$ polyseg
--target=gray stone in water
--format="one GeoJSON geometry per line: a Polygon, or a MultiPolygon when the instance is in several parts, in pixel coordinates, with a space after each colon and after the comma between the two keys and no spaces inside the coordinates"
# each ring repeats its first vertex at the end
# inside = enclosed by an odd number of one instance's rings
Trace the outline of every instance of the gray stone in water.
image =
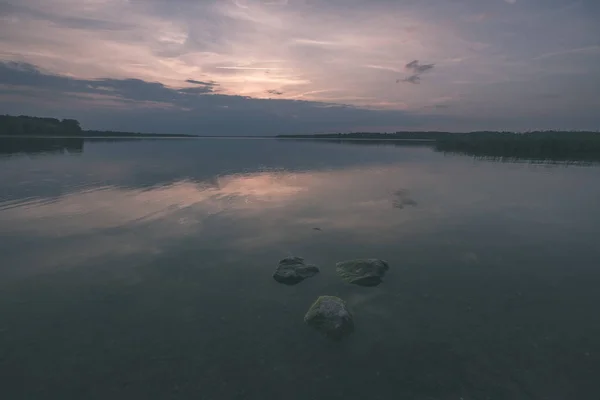
{"type": "Polygon", "coordinates": [[[348,283],[355,284],[362,286],[376,286],[381,283],[381,279],[389,268],[388,262],[378,259],[358,259],[336,263],[336,270],[343,280],[348,283]]]}
{"type": "Polygon", "coordinates": [[[305,264],[304,259],[300,257],[288,257],[281,260],[276,270],[273,275],[273,278],[278,282],[289,285],[294,285],[306,279],[315,275],[319,272],[319,268],[315,265],[305,264]]]}
{"type": "Polygon", "coordinates": [[[347,335],[354,331],[354,324],[352,315],[346,306],[346,302],[339,298],[334,296],[320,296],[312,305],[304,317],[304,321],[307,325],[312,327],[327,337],[336,341],[340,340],[347,335]]]}

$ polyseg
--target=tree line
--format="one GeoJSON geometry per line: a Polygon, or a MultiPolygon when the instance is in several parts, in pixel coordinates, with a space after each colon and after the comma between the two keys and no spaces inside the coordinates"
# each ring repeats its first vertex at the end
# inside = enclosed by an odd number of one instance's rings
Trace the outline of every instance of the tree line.
{"type": "Polygon", "coordinates": [[[563,161],[600,162],[600,132],[593,132],[573,131],[569,132],[553,131],[534,131],[536,132],[520,133],[456,134],[437,140],[434,144],[435,150],[448,153],[455,153],[469,155],[482,158],[544,160],[563,161]]]}
{"type": "Polygon", "coordinates": [[[83,130],[79,121],[74,119],[63,119],[27,116],[22,115],[18,116],[0,115],[0,136],[53,136],[100,137],[109,137],[113,138],[124,137],[142,137],[146,138],[167,137],[194,137],[198,135],[171,134],[164,134],[129,132],[89,130],[83,130]]]}
{"type": "Polygon", "coordinates": [[[566,161],[583,162],[600,162],[600,132],[588,131],[567,131],[548,130],[544,131],[531,131],[523,133],[490,131],[478,131],[463,133],[432,131],[414,132],[376,133],[366,132],[305,135],[281,135],[280,138],[290,139],[316,139],[343,143],[370,144],[385,143],[403,146],[410,144],[420,144],[430,146],[435,150],[441,152],[467,155],[479,158],[566,161]]]}
{"type": "Polygon", "coordinates": [[[0,115],[0,135],[13,136],[15,135],[26,136],[80,136],[83,132],[79,121],[72,119],[63,119],[38,117],[24,116],[18,116],[0,115]]]}

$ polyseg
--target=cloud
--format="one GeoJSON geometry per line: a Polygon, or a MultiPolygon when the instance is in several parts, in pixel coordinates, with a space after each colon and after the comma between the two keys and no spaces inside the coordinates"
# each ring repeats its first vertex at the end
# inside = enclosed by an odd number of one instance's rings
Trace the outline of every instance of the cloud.
{"type": "MultiPolygon", "coordinates": [[[[349,7],[343,7],[339,1],[325,2],[238,0],[239,8],[232,0],[195,2],[176,0],[168,4],[162,1],[130,2],[110,0],[83,3],[73,0],[6,0],[10,3],[19,4],[41,13],[18,14],[13,10],[7,13],[9,18],[18,18],[18,22],[3,23],[0,28],[10,40],[0,41],[0,54],[5,54],[9,60],[26,62],[37,65],[54,74],[69,74],[77,78],[94,79],[103,77],[143,79],[173,86],[193,75],[201,75],[203,80],[218,81],[220,93],[266,98],[266,91],[276,86],[290,100],[306,92],[303,98],[315,101],[348,103],[358,106],[373,107],[375,103],[398,104],[403,101],[401,94],[389,88],[389,79],[384,69],[372,71],[365,77],[364,65],[392,66],[401,64],[408,54],[416,54],[422,57],[449,56],[462,46],[463,39],[449,33],[443,24],[430,23],[427,15],[409,7],[390,7],[390,2],[379,0],[372,2],[356,1],[349,7]],[[86,30],[81,23],[77,28],[59,19],[66,16],[119,23],[125,30],[86,30]],[[362,32],[355,31],[358,23],[362,32]],[[367,98],[378,98],[374,103],[367,98]],[[105,54],[111,54],[109,63],[105,54]]],[[[426,102],[425,95],[414,95],[413,101],[426,102]]]]}
{"type": "Polygon", "coordinates": [[[419,64],[419,60],[414,60],[404,66],[406,67],[405,68],[412,71],[416,74],[421,74],[434,68],[435,64],[419,64]]]}
{"type": "Polygon", "coordinates": [[[533,60],[538,60],[543,59],[560,56],[564,56],[568,55],[568,56],[576,54],[600,54],[600,45],[595,45],[593,46],[587,46],[578,48],[568,49],[560,51],[546,53],[535,57],[534,56],[533,60]]]}
{"type": "Polygon", "coordinates": [[[280,91],[274,90],[267,90],[267,93],[275,95],[283,95],[284,93],[280,91]]]}
{"type": "Polygon", "coordinates": [[[545,99],[557,99],[561,97],[561,95],[556,93],[543,93],[538,96],[545,99]]]}
{"type": "Polygon", "coordinates": [[[219,84],[215,82],[212,81],[208,82],[200,81],[192,79],[187,79],[186,82],[189,83],[205,86],[211,87],[218,86],[219,84]]]}
{"type": "MultiPolygon", "coordinates": [[[[589,83],[600,80],[596,47],[600,31],[597,3],[589,0],[572,5],[560,0],[545,4],[529,2],[509,7],[504,1],[478,2],[474,0],[403,2],[387,0],[310,0],[279,1],[271,0],[238,0],[238,6],[231,0],[171,0],[124,1],[120,0],[0,0],[0,61],[34,64],[46,75],[69,77],[77,81],[118,80],[131,79],[160,84],[169,89],[184,87],[176,96],[193,96],[198,93],[238,96],[257,100],[275,97],[269,90],[280,92],[276,100],[300,99],[327,104],[348,104],[357,108],[401,111],[418,114],[435,98],[461,91],[461,102],[477,99],[478,104],[502,100],[502,109],[487,107],[499,117],[509,118],[532,106],[518,93],[525,84],[543,76],[548,82],[571,79],[570,74],[585,75],[589,83]],[[511,93],[499,87],[489,91],[491,82],[520,82],[520,87],[511,87],[511,93]],[[219,85],[204,85],[185,81],[215,82],[219,85]],[[537,55],[544,60],[552,56],[552,63],[531,59],[537,55]],[[389,85],[397,79],[409,85],[389,85]],[[435,64],[421,63],[417,60],[435,60],[435,64]],[[423,79],[432,84],[416,86],[423,79]]],[[[105,106],[119,107],[118,102],[129,101],[128,107],[139,108],[142,100],[117,99],[98,89],[97,93],[78,93],[77,97],[86,97],[85,107],[95,107],[90,95],[105,106]]],[[[9,103],[6,108],[18,112],[35,109],[33,101],[12,87],[9,94],[19,102],[9,103]]],[[[588,103],[577,100],[560,112],[565,116],[584,109],[590,117],[597,114],[588,103]]],[[[451,112],[462,118],[474,118],[465,107],[453,107],[451,112]]],[[[44,101],[51,102],[53,97],[47,93],[44,101]]],[[[574,89],[566,87],[566,91],[575,96],[574,89]]]]}
{"type": "MultiPolygon", "coordinates": [[[[435,64],[420,64],[418,60],[413,60],[405,65],[405,69],[414,73],[400,81],[413,84],[420,84],[421,78],[421,74],[422,74],[434,68],[435,64]]],[[[400,80],[395,81],[398,83],[400,80]]]]}
{"type": "Polygon", "coordinates": [[[133,24],[112,21],[107,19],[94,18],[75,16],[62,15],[55,12],[35,9],[22,5],[7,3],[0,3],[0,15],[8,15],[19,16],[22,18],[33,18],[39,20],[51,21],[56,24],[67,28],[91,30],[96,31],[115,31],[113,30],[124,31],[133,28],[133,24]]]}
{"type": "Polygon", "coordinates": [[[148,82],[138,79],[118,79],[106,78],[91,80],[79,80],[64,76],[48,74],[43,73],[35,66],[25,63],[7,62],[9,63],[0,63],[0,84],[31,87],[40,90],[54,90],[58,92],[69,93],[102,94],[109,92],[114,96],[122,99],[138,101],[143,101],[147,100],[161,102],[171,102],[182,95],[210,93],[214,91],[215,83],[207,84],[203,82],[201,87],[175,89],[169,88],[159,82],[148,82]]]}
{"type": "MultiPolygon", "coordinates": [[[[0,107],[8,111],[22,102],[29,106],[24,108],[29,114],[48,115],[65,114],[64,110],[69,110],[66,116],[80,119],[85,128],[138,131],[147,132],[225,134],[246,135],[253,134],[270,135],[282,133],[307,133],[356,130],[363,129],[371,125],[375,130],[394,129],[418,125],[435,120],[435,116],[412,116],[402,111],[371,110],[338,103],[277,99],[256,99],[244,96],[222,94],[213,90],[217,83],[180,88],[167,86],[157,82],[149,82],[139,79],[120,79],[104,78],[91,80],[74,78],[46,73],[31,64],[9,62],[0,64],[0,107]]],[[[268,94],[284,93],[273,89],[268,94]]]]}
{"type": "Polygon", "coordinates": [[[412,75],[403,79],[402,82],[405,82],[415,84],[419,84],[421,79],[419,75],[417,74],[413,75],[412,75]]]}

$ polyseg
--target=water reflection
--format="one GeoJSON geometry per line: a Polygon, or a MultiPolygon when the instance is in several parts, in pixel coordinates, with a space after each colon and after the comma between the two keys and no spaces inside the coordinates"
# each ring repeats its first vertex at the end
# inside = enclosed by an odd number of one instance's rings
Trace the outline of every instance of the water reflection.
{"type": "Polygon", "coordinates": [[[55,153],[60,154],[79,154],[83,152],[84,148],[84,139],[80,138],[38,138],[34,139],[28,138],[20,138],[16,137],[12,138],[0,138],[0,156],[4,155],[33,154],[51,154],[55,153]]]}
{"type": "Polygon", "coordinates": [[[430,148],[443,154],[469,156],[476,160],[509,163],[525,163],[542,165],[546,164],[567,166],[571,165],[586,166],[593,166],[600,163],[600,155],[595,148],[587,152],[585,143],[574,146],[570,143],[561,144],[543,147],[523,148],[507,145],[502,146],[494,142],[489,144],[484,140],[482,146],[465,146],[452,143],[429,141],[423,141],[372,139],[317,139],[307,138],[305,139],[278,139],[286,141],[308,142],[349,146],[367,146],[413,148],[430,148]]]}
{"type": "Polygon", "coordinates": [[[394,192],[393,208],[402,209],[406,206],[416,206],[417,202],[410,196],[410,191],[406,189],[400,189],[394,192]]]}
{"type": "MultiPolygon", "coordinates": [[[[206,180],[183,179],[175,182],[139,188],[108,185],[73,187],[71,191],[60,196],[13,199],[0,203],[0,232],[18,242],[19,238],[42,241],[47,248],[25,256],[40,270],[62,266],[80,265],[86,260],[104,255],[131,254],[157,254],[186,237],[194,238],[218,247],[222,245],[243,253],[259,249],[276,249],[277,257],[294,253],[315,236],[315,226],[321,231],[320,240],[344,243],[345,246],[366,245],[383,248],[397,242],[453,227],[466,227],[470,230],[476,225],[505,229],[509,220],[517,226],[527,223],[562,224],[579,199],[568,194],[568,186],[552,187],[549,183],[559,178],[543,171],[503,170],[481,167],[465,176],[466,165],[447,165],[442,174],[436,167],[428,169],[421,166],[385,164],[379,166],[301,171],[271,170],[240,174],[218,175],[206,180]],[[530,203],[530,199],[538,198],[541,194],[555,200],[544,205],[530,203]],[[502,176],[506,183],[501,186],[494,185],[495,177],[502,176]],[[404,209],[402,213],[389,213],[391,208],[404,209]]],[[[587,226],[590,219],[571,216],[569,223],[587,226]]],[[[455,242],[460,254],[471,252],[464,244],[455,242]]],[[[368,256],[356,250],[355,256],[368,256]]]]}
{"type": "Polygon", "coordinates": [[[236,146],[234,141],[91,143],[82,157],[16,157],[1,160],[0,267],[0,367],[4,375],[21,377],[1,381],[8,398],[191,398],[304,399],[317,397],[350,399],[427,398],[594,398],[600,342],[598,274],[599,168],[557,168],[484,162],[436,153],[424,148],[368,147],[270,141],[255,141],[236,146]],[[337,295],[348,301],[356,315],[356,335],[335,347],[303,326],[302,317],[317,295],[337,295]],[[335,262],[356,257],[379,257],[392,265],[384,283],[374,290],[346,286],[335,273],[335,262]],[[320,275],[293,288],[280,286],[270,277],[279,259],[288,255],[302,256],[321,267],[320,275]]]}
{"type": "Polygon", "coordinates": [[[349,146],[364,146],[397,147],[406,147],[410,148],[423,147],[432,147],[434,142],[427,140],[403,140],[369,139],[333,139],[329,138],[325,139],[304,138],[300,139],[296,138],[276,138],[280,141],[287,141],[299,143],[305,142],[320,143],[324,144],[326,143],[349,146]]]}
{"type": "Polygon", "coordinates": [[[389,172],[401,177],[401,171],[393,171],[387,168],[295,172],[271,171],[219,176],[207,181],[182,180],[174,183],[141,189],[106,186],[87,188],[54,198],[34,198],[19,202],[9,201],[0,204],[0,221],[3,233],[14,238],[22,237],[43,239],[47,243],[52,240],[73,247],[73,241],[82,242],[76,246],[79,257],[70,256],[70,260],[37,252],[35,265],[45,264],[49,266],[79,264],[87,257],[97,257],[104,251],[108,253],[155,252],[184,235],[201,235],[203,240],[210,241],[215,229],[232,226],[225,219],[235,223],[234,228],[226,233],[229,246],[239,250],[274,245],[294,235],[298,240],[311,234],[314,226],[325,227],[330,234],[341,229],[350,232],[385,231],[381,225],[391,198],[385,177],[389,172]]]}

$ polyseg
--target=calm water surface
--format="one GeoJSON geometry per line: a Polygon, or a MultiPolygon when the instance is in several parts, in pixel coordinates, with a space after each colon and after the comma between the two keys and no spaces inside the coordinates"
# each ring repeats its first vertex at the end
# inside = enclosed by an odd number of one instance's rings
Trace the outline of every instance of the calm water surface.
{"type": "Polygon", "coordinates": [[[5,399],[369,399],[558,399],[600,399],[600,245],[600,167],[552,166],[492,162],[436,153],[426,147],[369,146],[268,140],[181,140],[90,142],[61,151],[12,148],[0,156],[0,398],[5,399]],[[356,332],[341,343],[330,342],[303,324],[303,315],[318,295],[337,295],[348,301],[355,315],[356,332]],[[335,275],[335,262],[358,257],[387,259],[392,268],[376,288],[346,285],[335,275]],[[322,267],[319,275],[292,287],[276,283],[271,276],[280,258],[294,254],[322,267]]]}

